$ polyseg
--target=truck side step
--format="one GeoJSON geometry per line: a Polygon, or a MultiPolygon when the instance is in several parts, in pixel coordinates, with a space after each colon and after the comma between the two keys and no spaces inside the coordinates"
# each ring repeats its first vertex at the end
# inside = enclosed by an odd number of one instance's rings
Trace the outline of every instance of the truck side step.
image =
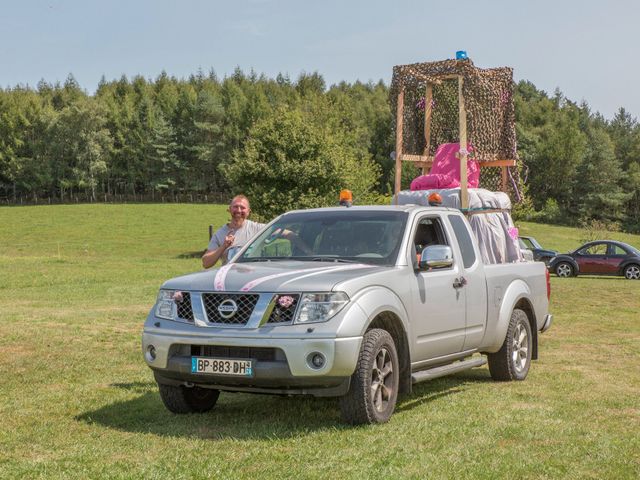
{"type": "Polygon", "coordinates": [[[484,356],[479,358],[474,358],[457,362],[450,364],[429,369],[417,372],[412,374],[412,383],[414,384],[448,375],[469,369],[482,366],[487,363],[487,359],[484,356]]]}

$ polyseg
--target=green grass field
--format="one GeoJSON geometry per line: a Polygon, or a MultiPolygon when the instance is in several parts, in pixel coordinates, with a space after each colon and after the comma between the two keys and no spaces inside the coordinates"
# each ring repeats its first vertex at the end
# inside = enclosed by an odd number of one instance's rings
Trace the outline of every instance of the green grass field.
{"type": "MultiPolygon", "coordinates": [[[[0,478],[125,478],[166,479],[219,478],[425,478],[636,479],[640,477],[640,282],[604,277],[552,278],[552,311],[556,317],[552,329],[540,337],[540,356],[524,383],[493,383],[487,367],[418,385],[411,396],[402,398],[389,424],[354,428],[340,424],[337,401],[223,393],[214,411],[204,415],[175,416],[166,411],[140,351],[140,328],[162,282],[172,276],[200,269],[199,253],[207,246],[209,224],[219,225],[226,220],[225,207],[206,205],[77,205],[73,206],[0,207],[0,478]]],[[[545,247],[566,251],[579,245],[580,230],[523,223],[520,232],[534,235],[545,247]]],[[[611,234],[640,247],[640,236],[611,234]]]]}

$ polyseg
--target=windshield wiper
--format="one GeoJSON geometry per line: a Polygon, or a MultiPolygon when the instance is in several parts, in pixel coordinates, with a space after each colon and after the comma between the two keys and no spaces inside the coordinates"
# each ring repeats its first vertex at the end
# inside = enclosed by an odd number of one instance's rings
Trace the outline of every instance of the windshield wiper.
{"type": "Polygon", "coordinates": [[[259,262],[266,261],[264,262],[273,261],[282,261],[291,260],[291,258],[289,257],[252,257],[248,258],[241,258],[238,263],[246,263],[259,262]]]}
{"type": "Polygon", "coordinates": [[[311,261],[323,262],[344,263],[358,263],[360,262],[339,257],[313,257],[312,256],[311,261]]]}
{"type": "Polygon", "coordinates": [[[343,263],[363,263],[358,261],[339,257],[327,256],[293,256],[289,257],[258,257],[242,258],[238,260],[238,263],[270,262],[271,261],[311,261],[320,262],[343,263]]]}

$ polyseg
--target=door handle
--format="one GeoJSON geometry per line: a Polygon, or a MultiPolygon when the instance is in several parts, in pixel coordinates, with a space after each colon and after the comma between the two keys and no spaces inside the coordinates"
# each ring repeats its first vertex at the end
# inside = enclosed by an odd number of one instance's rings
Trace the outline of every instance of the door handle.
{"type": "Polygon", "coordinates": [[[461,275],[461,277],[454,279],[453,286],[454,289],[458,289],[463,287],[467,284],[467,280],[463,277],[461,275]]]}

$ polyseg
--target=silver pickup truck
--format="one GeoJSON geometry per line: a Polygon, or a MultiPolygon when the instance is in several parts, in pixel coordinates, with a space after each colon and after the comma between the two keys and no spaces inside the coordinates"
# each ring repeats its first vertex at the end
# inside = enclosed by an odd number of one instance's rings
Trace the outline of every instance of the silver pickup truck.
{"type": "Polygon", "coordinates": [[[553,317],[548,313],[549,283],[547,267],[539,261],[488,265],[482,263],[477,242],[465,217],[456,209],[412,205],[316,209],[289,212],[275,219],[221,268],[186,275],[164,282],[145,323],[142,339],[143,356],[154,373],[165,407],[175,413],[206,412],[214,406],[221,391],[338,396],[343,420],[354,424],[386,422],[392,415],[399,393],[410,393],[413,384],[488,363],[491,377],[496,380],[525,380],[532,360],[538,357],[538,334],[549,328],[553,317]]]}

